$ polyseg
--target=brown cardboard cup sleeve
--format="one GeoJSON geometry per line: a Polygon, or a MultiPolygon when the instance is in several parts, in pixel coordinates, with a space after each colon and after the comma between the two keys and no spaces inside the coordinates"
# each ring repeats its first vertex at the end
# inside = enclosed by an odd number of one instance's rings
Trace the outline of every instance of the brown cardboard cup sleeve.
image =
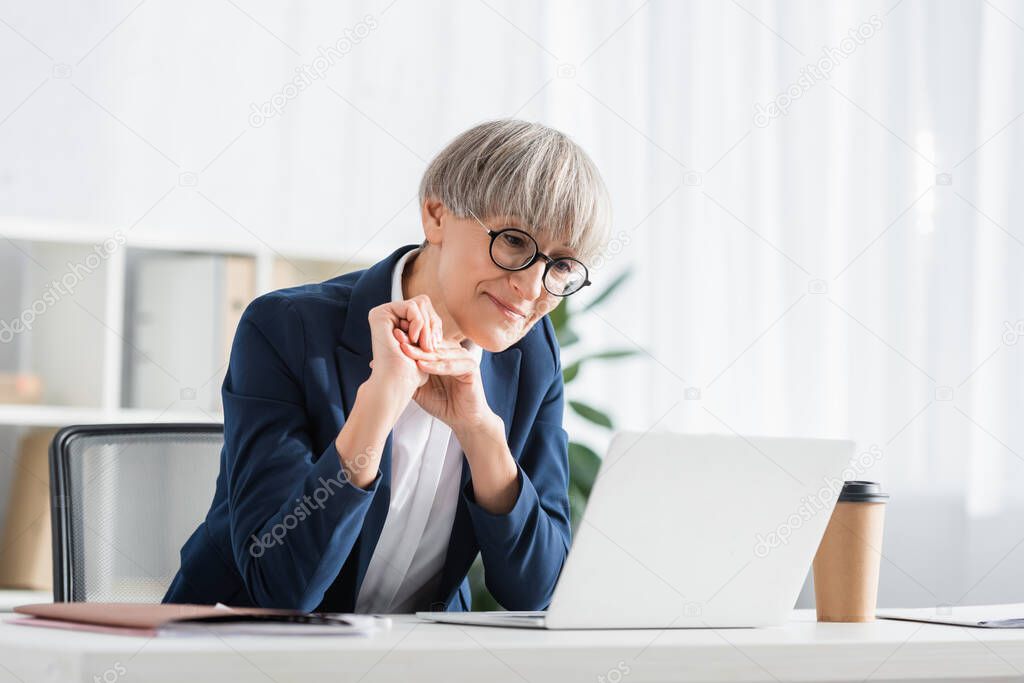
{"type": "Polygon", "coordinates": [[[817,620],[823,622],[869,622],[875,620],[885,510],[888,497],[876,482],[846,481],[839,497],[813,562],[813,571],[817,620]]]}

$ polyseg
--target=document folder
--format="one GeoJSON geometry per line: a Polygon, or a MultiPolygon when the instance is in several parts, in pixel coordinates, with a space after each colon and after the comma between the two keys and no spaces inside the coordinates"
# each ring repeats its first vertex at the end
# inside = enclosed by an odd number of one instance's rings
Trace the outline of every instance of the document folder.
{"type": "Polygon", "coordinates": [[[350,635],[367,634],[390,625],[390,619],[372,616],[332,613],[307,613],[297,610],[249,607],[230,607],[219,603],[215,605],[87,602],[60,602],[19,605],[13,611],[30,616],[10,621],[18,624],[145,636],[177,634],[318,635],[350,635]]]}

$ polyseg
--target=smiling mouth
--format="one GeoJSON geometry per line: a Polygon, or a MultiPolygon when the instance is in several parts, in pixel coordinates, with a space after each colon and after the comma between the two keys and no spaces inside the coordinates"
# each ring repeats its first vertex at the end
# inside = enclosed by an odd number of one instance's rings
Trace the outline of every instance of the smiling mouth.
{"type": "Polygon", "coordinates": [[[486,295],[495,305],[495,306],[507,316],[514,319],[525,319],[526,316],[514,310],[503,304],[498,300],[489,294],[486,295]]]}

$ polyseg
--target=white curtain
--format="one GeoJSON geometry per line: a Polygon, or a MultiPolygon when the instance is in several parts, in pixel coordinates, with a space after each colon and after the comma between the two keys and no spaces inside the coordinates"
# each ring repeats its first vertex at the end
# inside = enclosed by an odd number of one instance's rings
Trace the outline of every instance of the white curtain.
{"type": "MultiPolygon", "coordinates": [[[[609,410],[620,428],[853,438],[862,453],[877,445],[882,457],[863,477],[880,480],[891,494],[881,598],[883,605],[1024,600],[1020,490],[1024,484],[1020,336],[1024,336],[1022,180],[1024,10],[1014,3],[907,0],[885,2],[549,2],[388,0],[336,5],[230,1],[169,3],[151,0],[84,15],[75,4],[8,6],[4,56],[22,68],[6,72],[0,142],[6,191],[1,197],[3,213],[99,223],[160,236],[259,241],[275,248],[360,250],[361,258],[377,257],[421,238],[414,192],[426,162],[449,138],[480,120],[511,115],[547,123],[570,133],[596,158],[616,203],[616,249],[593,274],[597,290],[628,266],[635,273],[618,297],[576,323],[585,339],[564,356],[613,347],[643,350],[634,361],[588,365],[568,394],[609,410]],[[286,86],[328,46],[347,48],[308,87],[289,96],[286,86]],[[276,99],[280,107],[255,125],[253,110],[276,99]],[[786,112],[773,117],[767,105],[789,96],[786,112]],[[825,59],[831,64],[828,77],[805,70],[825,59]]],[[[568,415],[571,434],[601,451],[609,437],[568,415]]]]}
{"type": "Polygon", "coordinates": [[[630,263],[637,273],[631,288],[588,325],[587,339],[597,345],[640,346],[646,357],[586,374],[585,390],[633,428],[853,438],[860,453],[880,452],[862,478],[879,479],[891,495],[880,602],[921,605],[1020,600],[1024,594],[1020,491],[1024,482],[1020,348],[1014,342],[1024,327],[1024,229],[1020,228],[1021,198],[1024,83],[1020,70],[1024,33],[1010,5],[906,2],[898,3],[649,3],[577,76],[585,92],[572,108],[547,113],[560,125],[595,118],[597,131],[586,143],[607,171],[617,199],[618,225],[633,241],[608,270],[630,263]],[[787,90],[793,97],[786,114],[756,121],[754,114],[787,90]],[[806,66],[832,53],[832,75],[800,84],[806,66]],[[863,26],[875,29],[842,55],[843,39],[863,26]]]}

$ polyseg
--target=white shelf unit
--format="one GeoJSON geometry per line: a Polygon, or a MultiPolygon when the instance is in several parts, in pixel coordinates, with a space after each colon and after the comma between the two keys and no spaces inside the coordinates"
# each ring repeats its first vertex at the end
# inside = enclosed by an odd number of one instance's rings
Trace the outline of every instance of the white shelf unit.
{"type": "MultiPolygon", "coordinates": [[[[316,282],[368,266],[387,255],[366,250],[355,254],[321,245],[291,245],[286,249],[271,248],[256,241],[238,242],[215,238],[178,240],[121,232],[127,240],[105,255],[94,270],[76,283],[74,293],[55,302],[33,320],[32,329],[21,333],[8,343],[17,345],[17,353],[0,356],[0,372],[34,372],[44,379],[44,398],[40,404],[0,404],[0,426],[61,426],[74,423],[117,422],[219,421],[222,414],[208,410],[156,405],[129,407],[123,392],[128,361],[126,357],[126,291],[129,259],[142,254],[237,256],[253,260],[255,295],[305,282],[316,282]]],[[[7,250],[23,262],[21,291],[0,292],[0,320],[10,321],[24,312],[46,291],[48,283],[72,271],[71,264],[83,265],[96,246],[111,241],[116,229],[86,224],[1,217],[0,234],[8,244],[0,243],[0,250],[7,250]]],[[[223,372],[209,383],[219,392],[223,372]]]]}
{"type": "Polygon", "coordinates": [[[150,409],[123,408],[112,410],[96,408],[65,406],[5,404],[0,406],[0,426],[12,427],[57,427],[74,424],[131,423],[182,422],[221,422],[222,414],[198,410],[176,410],[165,411],[150,409]]]}
{"type": "MultiPolygon", "coordinates": [[[[19,464],[20,447],[35,430],[51,431],[70,424],[178,422],[220,422],[223,414],[198,399],[218,398],[237,317],[249,299],[275,289],[329,279],[343,273],[364,268],[387,255],[367,248],[353,253],[320,244],[291,244],[286,248],[210,237],[171,239],[104,226],[0,216],[0,373],[28,373],[41,379],[42,395],[39,401],[11,403],[0,397],[0,526],[2,530],[15,479],[26,474],[19,464]],[[126,387],[149,389],[152,371],[139,383],[138,346],[125,342],[141,329],[132,318],[138,299],[147,296],[134,290],[133,276],[148,283],[148,294],[157,294],[144,311],[146,338],[169,355],[158,361],[185,384],[190,373],[199,377],[192,385],[202,390],[193,400],[152,400],[152,391],[133,397],[126,387]],[[243,297],[226,285],[210,288],[187,281],[187,273],[234,273],[225,267],[202,269],[209,262],[223,263],[244,263],[253,283],[243,297]],[[180,344],[175,340],[161,342],[161,331],[186,329],[193,335],[207,336],[199,343],[180,344]],[[76,273],[73,292],[45,301],[46,293],[69,272],[76,273]],[[3,325],[22,318],[36,304],[29,330],[4,335],[3,325]],[[126,239],[108,252],[102,244],[120,234],[126,239]],[[146,278],[138,277],[141,262],[157,264],[146,278]],[[196,359],[188,355],[198,347],[204,351],[196,359]],[[135,371],[134,386],[127,378],[135,371]],[[192,368],[205,362],[209,367],[192,368]]],[[[47,437],[36,436],[35,449],[47,437]]]]}

